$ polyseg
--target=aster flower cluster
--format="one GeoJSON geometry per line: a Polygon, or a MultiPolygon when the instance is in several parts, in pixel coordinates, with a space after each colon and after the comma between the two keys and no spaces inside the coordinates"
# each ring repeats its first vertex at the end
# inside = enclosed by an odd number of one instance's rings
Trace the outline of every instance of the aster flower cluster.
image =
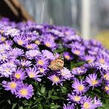
{"type": "Polygon", "coordinates": [[[51,25],[40,25],[29,21],[24,23],[24,22],[17,23],[9,21],[9,20],[5,18],[0,21],[0,78],[1,86],[3,90],[7,91],[20,100],[21,98],[23,102],[23,100],[28,99],[33,101],[35,100],[36,104],[31,104],[42,108],[39,109],[63,109],[96,109],[102,106],[104,102],[105,97],[109,95],[109,50],[105,49],[100,42],[93,40],[85,40],[81,37],[72,29],[68,27],[63,27],[51,25]],[[52,107],[42,107],[46,105],[42,103],[45,102],[52,107]],[[46,101],[40,99],[42,97],[46,101]]]}

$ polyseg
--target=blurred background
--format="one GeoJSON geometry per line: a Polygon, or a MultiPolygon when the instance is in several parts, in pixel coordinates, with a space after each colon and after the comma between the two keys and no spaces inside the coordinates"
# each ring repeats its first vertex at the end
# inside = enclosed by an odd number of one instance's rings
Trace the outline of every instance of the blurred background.
{"type": "Polygon", "coordinates": [[[109,0],[19,0],[20,2],[27,11],[35,20],[38,24],[42,24],[43,23],[59,25],[65,26],[69,26],[75,28],[81,35],[83,37],[87,39],[90,38],[94,38],[103,42],[105,46],[107,46],[109,49],[109,0]]]}

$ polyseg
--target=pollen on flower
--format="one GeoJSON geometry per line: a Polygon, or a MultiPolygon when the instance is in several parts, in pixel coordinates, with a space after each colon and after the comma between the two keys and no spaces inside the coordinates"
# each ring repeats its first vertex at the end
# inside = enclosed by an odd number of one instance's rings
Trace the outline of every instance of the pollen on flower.
{"type": "Polygon", "coordinates": [[[105,86],[105,90],[108,91],[109,91],[109,87],[107,86],[105,86]]]}
{"type": "Polygon", "coordinates": [[[90,104],[87,102],[86,101],[83,105],[84,109],[90,109],[90,104]]]}
{"type": "Polygon", "coordinates": [[[5,41],[7,39],[5,37],[1,37],[1,41],[5,41]]]}
{"type": "Polygon", "coordinates": [[[22,40],[18,40],[17,42],[19,45],[23,45],[23,41],[22,40]]]}
{"type": "Polygon", "coordinates": [[[77,56],[78,54],[79,56],[80,52],[79,50],[75,50],[74,52],[77,56]]]}
{"type": "Polygon", "coordinates": [[[70,56],[66,55],[65,57],[68,61],[70,58],[70,56]]]}
{"type": "Polygon", "coordinates": [[[6,68],[5,71],[8,72],[11,70],[8,68],[6,68]]]}
{"type": "Polygon", "coordinates": [[[23,96],[26,96],[28,93],[27,89],[24,88],[20,90],[20,94],[23,96]]]}
{"type": "Polygon", "coordinates": [[[39,69],[42,74],[44,71],[44,70],[45,69],[41,68],[39,69]]]}
{"type": "Polygon", "coordinates": [[[35,44],[40,45],[40,41],[38,39],[37,41],[36,39],[35,44]]]}
{"type": "Polygon", "coordinates": [[[44,44],[48,47],[51,47],[51,44],[48,42],[44,44]]]}
{"type": "Polygon", "coordinates": [[[83,85],[79,85],[78,88],[79,91],[83,91],[84,90],[84,86],[83,85]]]}
{"type": "Polygon", "coordinates": [[[92,85],[95,85],[99,82],[97,80],[92,80],[92,85]]]}
{"type": "Polygon", "coordinates": [[[79,102],[81,98],[79,97],[81,96],[74,96],[74,100],[78,102],[78,100],[79,102]]]}
{"type": "Polygon", "coordinates": [[[10,88],[15,89],[17,85],[16,84],[15,82],[11,82],[10,84],[10,88]]]}
{"type": "Polygon", "coordinates": [[[101,58],[99,61],[102,65],[103,64],[105,63],[105,60],[101,58]]]}
{"type": "Polygon", "coordinates": [[[27,48],[31,49],[33,47],[31,45],[27,45],[27,48]]]}
{"type": "Polygon", "coordinates": [[[60,81],[59,77],[56,76],[56,74],[53,78],[53,82],[58,83],[56,82],[60,81]]]}
{"type": "Polygon", "coordinates": [[[15,74],[15,78],[20,79],[21,75],[17,73],[15,74]]]}
{"type": "Polygon", "coordinates": [[[29,76],[30,78],[34,78],[35,76],[34,72],[30,72],[29,76]]]}
{"type": "Polygon", "coordinates": [[[88,63],[92,63],[94,61],[90,59],[89,61],[88,59],[88,63]]]}
{"type": "Polygon", "coordinates": [[[44,61],[42,60],[38,60],[38,64],[41,65],[45,64],[44,63],[44,61]]]}
{"type": "Polygon", "coordinates": [[[105,74],[104,77],[106,80],[109,80],[109,74],[105,74]]]}

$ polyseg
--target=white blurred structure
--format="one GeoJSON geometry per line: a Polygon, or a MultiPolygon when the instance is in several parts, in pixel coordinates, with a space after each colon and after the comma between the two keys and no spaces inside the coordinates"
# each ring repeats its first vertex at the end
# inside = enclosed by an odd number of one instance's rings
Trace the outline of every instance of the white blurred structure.
{"type": "Polygon", "coordinates": [[[83,37],[87,39],[89,38],[90,34],[90,0],[82,0],[82,4],[81,2],[82,7],[81,16],[82,16],[81,25],[81,32],[83,37]]]}
{"type": "Polygon", "coordinates": [[[82,36],[86,38],[86,39],[90,37],[94,36],[101,31],[105,30],[105,29],[109,30],[109,0],[19,0],[24,6],[32,16],[33,16],[37,23],[45,23],[59,25],[69,26],[74,28],[78,31],[82,33],[82,36]]]}

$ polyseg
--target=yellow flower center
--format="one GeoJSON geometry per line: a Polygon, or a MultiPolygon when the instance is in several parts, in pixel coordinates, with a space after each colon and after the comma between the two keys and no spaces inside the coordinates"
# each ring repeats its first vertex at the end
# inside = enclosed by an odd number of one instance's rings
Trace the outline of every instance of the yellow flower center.
{"type": "Polygon", "coordinates": [[[36,39],[35,44],[39,45],[41,43],[39,42],[41,41],[37,40],[36,39]]]}
{"type": "Polygon", "coordinates": [[[10,84],[10,88],[15,89],[17,85],[16,84],[15,82],[11,82],[10,84]]]}
{"type": "Polygon", "coordinates": [[[18,40],[17,42],[19,45],[23,45],[23,41],[22,40],[18,40]]]}
{"type": "Polygon", "coordinates": [[[91,81],[93,86],[97,84],[99,82],[97,80],[93,80],[91,81]]]}
{"type": "Polygon", "coordinates": [[[105,86],[105,90],[108,91],[109,89],[109,87],[107,86],[105,86]]]}
{"type": "Polygon", "coordinates": [[[8,68],[6,68],[5,71],[8,72],[11,70],[8,68]]]}
{"type": "Polygon", "coordinates": [[[65,70],[64,72],[63,70],[61,73],[62,76],[65,76],[66,74],[65,70]]]}
{"type": "Polygon", "coordinates": [[[89,61],[88,59],[88,63],[92,63],[94,61],[90,59],[89,61]]]}
{"type": "Polygon", "coordinates": [[[5,60],[6,58],[6,56],[2,56],[2,59],[5,60]]]}
{"type": "Polygon", "coordinates": [[[74,99],[76,101],[80,101],[81,98],[79,96],[75,96],[74,99]]]}
{"type": "Polygon", "coordinates": [[[109,80],[109,75],[107,74],[105,74],[104,77],[106,80],[109,80]]]}
{"type": "Polygon", "coordinates": [[[84,109],[89,109],[90,107],[89,103],[85,102],[83,105],[84,109]]]}
{"type": "Polygon", "coordinates": [[[60,79],[58,78],[60,77],[55,76],[53,78],[53,82],[57,83],[57,81],[58,83],[60,79]]]}
{"type": "Polygon", "coordinates": [[[101,58],[99,61],[102,65],[103,64],[105,63],[105,60],[101,58]]]}
{"type": "Polygon", "coordinates": [[[17,73],[16,72],[15,77],[18,79],[20,79],[21,75],[17,73]]]}
{"type": "Polygon", "coordinates": [[[65,57],[68,61],[70,58],[70,56],[66,55],[65,57]]]}
{"type": "Polygon", "coordinates": [[[83,85],[79,85],[78,88],[79,91],[83,91],[84,90],[84,86],[83,85]]]}
{"type": "Polygon", "coordinates": [[[44,44],[48,47],[51,47],[51,44],[48,42],[44,44]]]}
{"type": "Polygon", "coordinates": [[[78,54],[79,56],[80,52],[79,50],[75,50],[74,52],[77,56],[78,54]]]}
{"type": "Polygon", "coordinates": [[[36,75],[32,72],[30,72],[29,76],[30,78],[34,78],[35,76],[36,75]]]}
{"type": "Polygon", "coordinates": [[[33,47],[31,45],[27,45],[27,48],[31,49],[33,47]]]}
{"type": "Polygon", "coordinates": [[[42,60],[38,60],[38,64],[40,65],[44,65],[44,61],[42,60]]]}
{"type": "Polygon", "coordinates": [[[20,90],[20,94],[24,96],[26,96],[28,93],[27,89],[24,88],[20,90]]]}
{"type": "Polygon", "coordinates": [[[45,69],[41,68],[39,69],[42,74],[44,71],[44,70],[45,69]]]}
{"type": "Polygon", "coordinates": [[[1,41],[5,41],[7,39],[5,37],[1,37],[1,41]]]}

